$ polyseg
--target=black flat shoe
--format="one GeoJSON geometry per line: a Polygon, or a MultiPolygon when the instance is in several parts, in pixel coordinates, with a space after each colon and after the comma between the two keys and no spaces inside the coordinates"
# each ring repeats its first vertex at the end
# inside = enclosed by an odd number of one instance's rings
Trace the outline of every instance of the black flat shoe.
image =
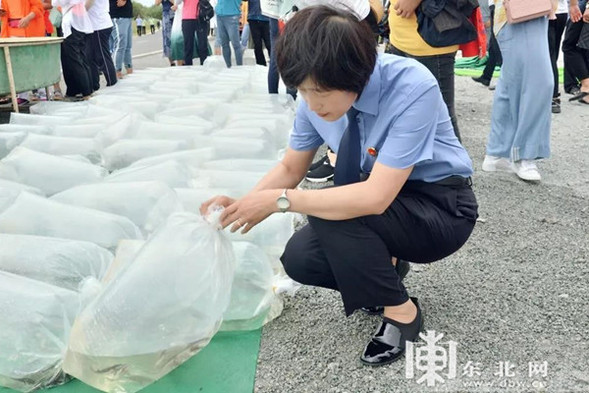
{"type": "Polygon", "coordinates": [[[487,87],[489,87],[490,83],[490,80],[485,79],[481,76],[482,77],[472,77],[472,80],[483,85],[487,87]]]}
{"type": "MultiPolygon", "coordinates": [[[[410,270],[410,266],[409,262],[400,259],[399,258],[395,267],[398,275],[402,282],[410,270]]],[[[384,310],[384,306],[376,306],[372,307],[363,307],[359,310],[369,315],[378,315],[382,314],[384,310]]]]}
{"type": "Polygon", "coordinates": [[[372,338],[365,348],[363,353],[360,358],[361,362],[366,365],[375,366],[379,366],[389,364],[396,361],[405,353],[406,341],[416,341],[423,324],[423,318],[416,298],[411,298],[417,307],[417,315],[414,321],[408,324],[404,324],[384,317],[372,338]]]}

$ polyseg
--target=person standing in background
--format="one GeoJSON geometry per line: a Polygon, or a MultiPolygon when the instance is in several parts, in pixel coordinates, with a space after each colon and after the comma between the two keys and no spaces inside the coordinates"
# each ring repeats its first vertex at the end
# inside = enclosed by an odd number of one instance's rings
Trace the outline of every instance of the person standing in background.
{"type": "Polygon", "coordinates": [[[122,69],[124,64],[127,74],[133,73],[132,60],[132,28],[133,6],[131,0],[110,0],[110,14],[113,24],[112,40],[113,44],[112,52],[117,76],[120,80],[123,76],[122,69]]]}
{"type": "Polygon", "coordinates": [[[254,44],[254,51],[256,60],[256,64],[266,66],[267,64],[263,50],[263,46],[265,46],[270,57],[271,52],[270,31],[270,27],[269,18],[263,15],[261,11],[260,0],[248,0],[249,3],[248,8],[247,20],[254,44]]]}
{"type": "Polygon", "coordinates": [[[235,54],[236,64],[239,66],[243,65],[243,52],[241,46],[239,34],[239,25],[241,0],[219,0],[215,9],[215,13],[217,17],[217,33],[219,37],[222,50],[222,54],[227,67],[232,67],[231,50],[230,44],[233,47],[235,54]]]}
{"type": "MultiPolygon", "coordinates": [[[[582,48],[577,45],[584,25],[589,22],[589,13],[586,9],[587,0],[570,0],[569,11],[570,18],[567,24],[563,46],[563,50],[565,63],[569,66],[574,78],[580,81],[581,87],[572,92],[575,96],[568,100],[589,104],[589,55],[587,50],[582,48]]],[[[565,85],[565,91],[567,86],[565,85]]]]}
{"type": "Polygon", "coordinates": [[[135,20],[136,24],[137,35],[140,36],[142,35],[143,21],[140,15],[139,14],[135,20]]]}
{"type": "Polygon", "coordinates": [[[87,55],[90,69],[92,86],[95,92],[100,88],[100,81],[99,76],[101,71],[104,75],[108,86],[111,86],[117,83],[117,79],[115,67],[109,49],[109,37],[111,36],[113,23],[109,15],[109,5],[108,0],[93,0],[92,4],[88,9],[88,14],[94,31],[90,37],[87,46],[87,55]]]}
{"type": "Polygon", "coordinates": [[[503,57],[502,71],[496,88],[492,110],[491,127],[482,169],[488,172],[504,171],[515,173],[521,180],[537,182],[542,179],[536,164],[536,160],[548,158],[550,153],[551,103],[554,86],[547,36],[548,32],[548,17],[541,17],[518,23],[507,23],[506,11],[502,0],[495,0],[495,14],[494,29],[503,57]]]}
{"type": "MultiPolygon", "coordinates": [[[[554,80],[554,88],[552,102],[552,113],[561,113],[561,105],[559,86],[559,72],[557,64],[559,55],[561,42],[568,18],[568,11],[567,0],[559,0],[555,19],[549,20],[548,35],[550,56],[554,80]]],[[[564,63],[564,71],[565,87],[568,85],[576,85],[576,80],[574,83],[574,78],[571,74],[566,62],[564,63]]]]}
{"type": "MultiPolygon", "coordinates": [[[[66,96],[73,100],[82,99],[87,100],[93,92],[90,68],[87,61],[86,50],[86,46],[91,34],[94,32],[86,7],[86,2],[83,0],[53,0],[54,5],[62,8],[63,15],[62,22],[62,27],[65,39],[62,43],[61,56],[62,67],[64,79],[67,86],[66,96]]],[[[89,5],[93,4],[93,0],[89,0],[89,5]]]]}
{"type": "Polygon", "coordinates": [[[459,45],[455,45],[444,47],[433,47],[427,44],[416,30],[418,25],[415,11],[420,4],[422,0],[391,0],[389,13],[390,39],[390,46],[386,52],[401,56],[413,58],[427,67],[437,80],[445,103],[448,109],[455,134],[460,141],[460,134],[455,109],[455,95],[454,70],[455,58],[459,45]]]}
{"type": "Polygon", "coordinates": [[[495,6],[494,5],[494,0],[489,0],[489,20],[490,24],[489,55],[485,67],[481,76],[472,78],[474,81],[482,84],[485,86],[489,87],[493,74],[495,70],[496,66],[501,66],[502,62],[502,58],[500,49],[493,31],[494,17],[495,6]]]}
{"type": "Polygon", "coordinates": [[[172,8],[174,5],[174,0],[155,0],[155,5],[162,5],[162,29],[163,51],[163,55],[168,58],[171,66],[175,65],[171,55],[171,33],[173,21],[175,13],[172,8]]]}
{"type": "Polygon", "coordinates": [[[193,65],[195,38],[195,34],[198,54],[200,60],[200,64],[203,65],[208,55],[208,43],[209,23],[200,18],[199,17],[199,0],[177,0],[176,5],[184,4],[182,11],[182,32],[184,43],[184,66],[193,65]]]}

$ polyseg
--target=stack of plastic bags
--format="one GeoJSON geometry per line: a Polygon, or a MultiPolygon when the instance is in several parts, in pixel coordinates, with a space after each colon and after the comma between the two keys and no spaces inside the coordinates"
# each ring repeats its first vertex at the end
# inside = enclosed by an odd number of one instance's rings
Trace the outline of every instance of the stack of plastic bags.
{"type": "Polygon", "coordinates": [[[297,287],[285,278],[278,258],[294,230],[295,214],[274,214],[245,235],[219,230],[214,217],[208,222],[197,213],[201,203],[219,193],[241,198],[276,164],[286,146],[294,114],[294,104],[290,96],[269,95],[265,93],[266,73],[262,67],[238,67],[228,69],[214,57],[203,67],[139,70],[112,87],[100,90],[90,101],[78,103],[43,102],[31,107],[31,114],[11,114],[10,123],[0,127],[0,316],[0,385],[24,391],[66,383],[68,374],[106,392],[135,392],[160,378],[201,350],[219,330],[256,330],[282,313],[282,303],[276,292],[297,287]]]}

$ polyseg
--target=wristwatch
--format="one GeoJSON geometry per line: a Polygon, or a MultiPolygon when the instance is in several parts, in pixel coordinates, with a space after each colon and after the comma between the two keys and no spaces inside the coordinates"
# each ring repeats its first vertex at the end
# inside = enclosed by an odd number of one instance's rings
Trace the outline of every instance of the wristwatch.
{"type": "Polygon", "coordinates": [[[279,210],[283,213],[285,213],[290,207],[290,202],[287,196],[287,190],[289,189],[284,189],[281,195],[277,198],[276,203],[279,210]]]}

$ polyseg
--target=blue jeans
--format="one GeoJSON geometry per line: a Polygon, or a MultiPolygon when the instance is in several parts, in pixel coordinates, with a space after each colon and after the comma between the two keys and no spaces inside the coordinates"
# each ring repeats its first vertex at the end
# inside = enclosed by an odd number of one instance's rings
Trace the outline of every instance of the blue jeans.
{"type": "Polygon", "coordinates": [[[236,63],[238,66],[243,65],[243,56],[239,34],[239,15],[224,16],[217,15],[217,22],[218,32],[221,43],[222,51],[225,62],[229,69],[231,66],[231,55],[230,42],[233,47],[236,59],[236,63]]]}
{"type": "Polygon", "coordinates": [[[132,69],[132,57],[131,53],[132,45],[132,18],[113,18],[113,29],[111,34],[113,41],[113,49],[112,49],[115,66],[117,72],[121,72],[124,63],[126,69],[132,69]]]}
{"type": "MultiPolygon", "coordinates": [[[[277,67],[276,55],[275,50],[275,44],[279,34],[278,20],[273,18],[269,18],[270,28],[271,51],[270,52],[270,62],[268,72],[268,90],[270,94],[278,94],[279,79],[279,75],[277,67]]],[[[297,90],[287,88],[287,94],[290,94],[296,101],[297,90]]]]}

